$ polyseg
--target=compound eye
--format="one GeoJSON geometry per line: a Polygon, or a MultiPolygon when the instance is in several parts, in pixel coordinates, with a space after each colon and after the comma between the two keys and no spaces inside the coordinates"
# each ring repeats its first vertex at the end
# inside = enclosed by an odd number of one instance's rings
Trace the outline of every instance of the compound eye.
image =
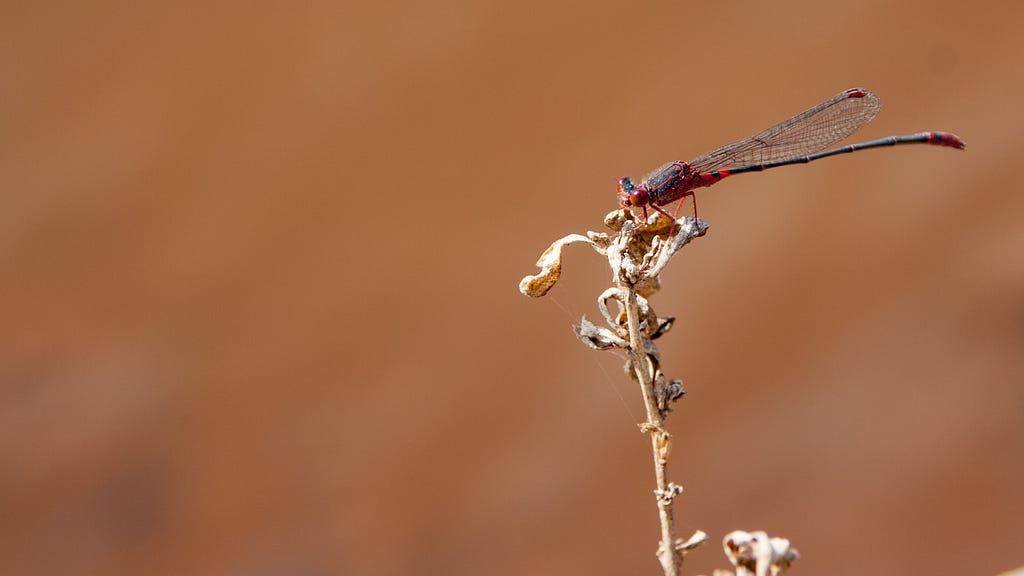
{"type": "Polygon", "coordinates": [[[629,195],[632,205],[640,207],[647,205],[649,202],[649,196],[646,190],[642,187],[639,189],[637,189],[631,192],[629,195]]]}

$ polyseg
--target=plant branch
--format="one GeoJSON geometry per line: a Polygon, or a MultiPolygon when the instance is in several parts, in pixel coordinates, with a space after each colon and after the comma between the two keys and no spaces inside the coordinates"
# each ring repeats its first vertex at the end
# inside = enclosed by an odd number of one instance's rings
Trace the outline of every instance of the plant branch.
{"type": "MultiPolygon", "coordinates": [[[[673,402],[684,396],[682,380],[668,380],[661,370],[660,354],[653,341],[668,332],[674,324],[674,317],[657,317],[647,299],[660,289],[660,274],[672,256],[691,240],[705,234],[708,226],[700,220],[685,218],[674,221],[662,219],[656,213],[646,222],[641,223],[626,209],[608,214],[604,221],[614,234],[590,232],[585,235],[571,234],[551,244],[538,261],[541,272],[534,276],[527,276],[520,283],[520,291],[527,296],[540,297],[547,293],[559,279],[562,269],[562,253],[567,244],[584,243],[607,258],[615,286],[604,291],[598,298],[598,307],[608,326],[600,326],[583,318],[575,330],[582,342],[596,350],[625,349],[627,356],[626,371],[640,386],[646,413],[646,421],[640,424],[641,431],[650,435],[655,473],[655,495],[658,508],[661,534],[657,555],[666,576],[679,576],[683,559],[688,552],[707,540],[706,534],[698,530],[686,541],[677,538],[674,526],[674,501],[684,488],[668,480],[668,465],[672,450],[672,438],[664,424],[673,402]],[[609,301],[618,304],[618,312],[609,309],[609,301]]],[[[725,539],[724,547],[739,576],[776,576],[797,557],[786,540],[768,538],[764,533],[734,532],[725,539]]]]}
{"type": "Polygon", "coordinates": [[[625,307],[629,337],[628,353],[635,377],[641,387],[647,418],[640,428],[650,434],[655,472],[657,501],[661,531],[661,540],[657,554],[666,576],[679,576],[683,557],[676,547],[673,504],[675,495],[682,492],[681,488],[671,485],[668,480],[667,466],[671,452],[671,436],[664,427],[664,421],[655,395],[654,376],[656,364],[647,353],[646,336],[640,329],[640,314],[636,291],[629,283],[621,282],[619,288],[625,292],[625,307]]]}

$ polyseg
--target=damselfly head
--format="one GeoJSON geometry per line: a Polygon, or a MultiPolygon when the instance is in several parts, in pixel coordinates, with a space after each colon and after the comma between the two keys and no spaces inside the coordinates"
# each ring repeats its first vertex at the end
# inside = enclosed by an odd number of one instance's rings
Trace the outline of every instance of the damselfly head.
{"type": "Polygon", "coordinates": [[[618,182],[618,191],[621,197],[621,205],[627,208],[632,206],[636,206],[640,207],[645,206],[649,203],[649,195],[646,186],[636,187],[629,177],[623,177],[618,182]]]}

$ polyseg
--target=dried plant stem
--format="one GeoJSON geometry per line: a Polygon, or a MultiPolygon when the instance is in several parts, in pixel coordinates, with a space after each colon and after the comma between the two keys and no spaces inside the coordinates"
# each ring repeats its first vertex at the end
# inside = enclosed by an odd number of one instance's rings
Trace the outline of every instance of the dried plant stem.
{"type": "MultiPolygon", "coordinates": [[[[558,282],[562,269],[562,254],[565,246],[577,243],[586,244],[607,258],[612,272],[614,287],[606,289],[598,298],[598,306],[607,325],[600,326],[583,317],[574,329],[581,342],[595,350],[626,350],[628,359],[625,369],[640,384],[646,412],[646,421],[640,424],[641,431],[650,435],[655,469],[656,488],[654,492],[659,511],[661,534],[657,555],[666,576],[680,576],[683,556],[707,541],[707,535],[699,529],[685,541],[675,537],[673,501],[684,489],[668,480],[667,467],[672,448],[671,437],[663,424],[672,404],[686,394],[681,379],[669,380],[661,370],[660,355],[653,341],[668,332],[675,323],[674,317],[657,317],[648,300],[661,288],[659,276],[671,257],[692,240],[705,234],[708,227],[703,221],[687,218],[665,222],[652,215],[653,220],[639,221],[628,209],[621,209],[607,215],[604,222],[614,233],[589,232],[585,235],[570,234],[552,243],[537,261],[541,273],[522,278],[518,288],[525,296],[542,297],[558,282]],[[609,308],[609,302],[617,304],[617,309],[609,308]]],[[[750,533],[736,531],[725,537],[724,548],[738,576],[779,576],[798,556],[786,539],[770,538],[762,532],[750,533]]]]}
{"type": "Polygon", "coordinates": [[[646,337],[640,330],[640,315],[636,291],[628,282],[620,282],[619,288],[623,291],[629,338],[628,352],[637,379],[641,388],[648,420],[641,426],[651,437],[656,483],[656,490],[661,529],[661,541],[658,551],[658,556],[666,576],[678,576],[681,570],[682,556],[676,549],[673,506],[675,490],[669,486],[667,471],[668,458],[671,450],[671,437],[665,429],[655,395],[653,376],[654,370],[646,350],[645,341],[646,337]]]}
{"type": "Polygon", "coordinates": [[[589,232],[586,236],[571,234],[553,243],[536,263],[542,269],[539,275],[525,277],[520,283],[520,292],[533,297],[543,296],[557,281],[561,273],[563,247],[573,243],[585,243],[607,258],[612,272],[614,287],[604,291],[598,298],[598,306],[608,326],[599,326],[583,318],[575,329],[577,335],[587,346],[596,350],[625,349],[629,358],[625,369],[640,385],[646,412],[646,421],[640,424],[641,431],[650,435],[655,468],[656,486],[654,492],[659,510],[661,538],[656,554],[666,576],[679,576],[684,555],[706,541],[706,534],[698,530],[686,542],[675,537],[673,505],[675,497],[683,492],[681,487],[668,481],[667,469],[671,448],[671,437],[663,423],[673,403],[684,395],[682,380],[668,380],[660,367],[660,355],[652,340],[664,335],[674,325],[674,317],[657,317],[648,300],[660,287],[659,275],[673,255],[693,239],[705,235],[707,224],[689,217],[674,221],[649,220],[643,223],[627,210],[618,210],[605,217],[605,223],[615,234],[589,232]],[[618,311],[610,309],[608,303],[617,303],[618,311]]]}

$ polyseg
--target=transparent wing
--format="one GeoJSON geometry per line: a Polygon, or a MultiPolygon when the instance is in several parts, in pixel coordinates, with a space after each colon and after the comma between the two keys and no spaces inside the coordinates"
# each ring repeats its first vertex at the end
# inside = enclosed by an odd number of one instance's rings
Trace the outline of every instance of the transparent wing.
{"type": "Polygon", "coordinates": [[[689,163],[697,172],[706,172],[718,169],[727,169],[801,157],[820,151],[845,138],[872,120],[880,109],[880,101],[876,95],[864,88],[852,88],[756,135],[721,147],[696,158],[689,163]]]}

